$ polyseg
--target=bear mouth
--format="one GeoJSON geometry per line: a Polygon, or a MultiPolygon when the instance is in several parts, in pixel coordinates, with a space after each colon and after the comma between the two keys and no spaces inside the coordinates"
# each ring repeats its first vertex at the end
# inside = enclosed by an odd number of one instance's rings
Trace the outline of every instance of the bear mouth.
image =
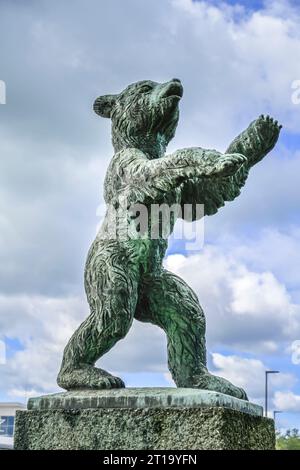
{"type": "Polygon", "coordinates": [[[183,95],[183,88],[180,82],[172,82],[174,83],[170,83],[165,91],[164,90],[163,98],[174,98],[181,99],[183,95]]]}

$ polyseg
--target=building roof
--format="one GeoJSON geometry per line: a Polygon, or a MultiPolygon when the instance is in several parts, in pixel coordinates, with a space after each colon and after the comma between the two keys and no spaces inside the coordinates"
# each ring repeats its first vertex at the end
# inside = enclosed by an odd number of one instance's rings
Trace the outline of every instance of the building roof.
{"type": "Polygon", "coordinates": [[[0,408],[26,408],[26,405],[24,403],[14,402],[0,402],[0,408]]]}

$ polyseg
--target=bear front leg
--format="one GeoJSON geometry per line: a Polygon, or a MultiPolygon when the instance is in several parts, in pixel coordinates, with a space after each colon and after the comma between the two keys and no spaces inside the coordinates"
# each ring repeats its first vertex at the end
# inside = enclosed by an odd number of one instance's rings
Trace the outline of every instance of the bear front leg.
{"type": "Polygon", "coordinates": [[[174,381],[178,387],[187,387],[216,391],[242,399],[248,399],[244,390],[234,385],[225,379],[209,373],[206,366],[205,325],[205,317],[196,295],[188,285],[177,276],[163,269],[160,275],[147,275],[142,280],[142,286],[137,308],[135,318],[144,322],[150,322],[159,326],[166,332],[168,343],[168,365],[174,381]]]}
{"type": "Polygon", "coordinates": [[[202,178],[206,178],[228,176],[235,174],[242,165],[247,162],[247,158],[243,154],[235,152],[228,152],[223,154],[215,150],[208,150],[197,147],[193,147],[177,150],[174,154],[168,155],[159,160],[150,161],[148,164],[151,169],[151,177],[157,185],[157,179],[164,180],[171,182],[177,182],[176,177],[181,182],[193,177],[202,178]]]}
{"type": "Polygon", "coordinates": [[[124,173],[123,180],[124,185],[131,189],[131,196],[126,200],[130,202],[130,197],[135,201],[139,198],[139,202],[153,200],[156,202],[162,193],[166,193],[186,182],[194,178],[205,179],[234,175],[247,161],[247,158],[240,153],[234,152],[223,154],[215,150],[208,150],[197,147],[193,147],[178,150],[172,154],[155,160],[149,160],[143,156],[142,152],[128,150],[123,159],[121,168],[124,173]],[[143,193],[140,195],[140,188],[143,188],[143,193]]]}
{"type": "Polygon", "coordinates": [[[247,129],[237,136],[229,146],[226,152],[229,153],[240,153],[246,156],[250,167],[252,166],[264,158],[274,147],[279,137],[282,126],[277,123],[279,122],[268,116],[261,115],[261,116],[250,124],[247,129]]]}

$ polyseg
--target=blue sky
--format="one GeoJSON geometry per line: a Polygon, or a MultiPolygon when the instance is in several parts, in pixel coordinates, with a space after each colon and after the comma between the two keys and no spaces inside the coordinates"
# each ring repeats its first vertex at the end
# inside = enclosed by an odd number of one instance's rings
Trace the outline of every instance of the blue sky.
{"type": "MultiPolygon", "coordinates": [[[[208,4],[214,5],[220,7],[224,4],[226,4],[234,6],[241,6],[245,7],[248,11],[257,11],[261,10],[267,5],[273,3],[267,0],[209,0],[208,4]]],[[[299,5],[299,0],[292,0],[288,3],[295,6],[299,5]]],[[[203,0],[192,0],[195,2],[201,1],[203,0]]]]}
{"type": "MultiPolygon", "coordinates": [[[[187,252],[184,240],[171,243],[165,263],[167,267],[189,282],[198,295],[207,317],[207,339],[210,369],[244,387],[253,401],[263,404],[265,368],[276,368],[281,372],[270,384],[270,408],[285,411],[278,418],[278,427],[300,426],[300,398],[299,365],[292,363],[293,342],[300,339],[300,222],[299,218],[300,126],[300,106],[292,103],[292,82],[300,79],[300,3],[286,0],[223,2],[216,1],[164,0],[156,3],[140,0],[112,0],[108,2],[74,0],[71,11],[67,0],[53,3],[31,0],[25,3],[5,0],[0,3],[1,79],[7,83],[7,103],[0,106],[0,261],[0,338],[7,343],[7,363],[0,366],[0,400],[24,401],[29,396],[57,391],[55,380],[65,342],[88,313],[83,287],[83,271],[86,254],[99,222],[98,209],[103,203],[102,185],[112,153],[109,122],[94,115],[91,108],[94,98],[100,94],[120,92],[129,83],[146,78],[164,82],[175,76],[181,78],[185,91],[180,107],[181,116],[176,136],[168,151],[196,145],[224,151],[233,138],[261,113],[269,113],[284,125],[277,148],[252,171],[240,197],[205,220],[205,244],[197,250],[187,252]]],[[[129,386],[173,386],[166,366],[166,341],[162,332],[153,326],[135,323],[128,336],[100,361],[104,367],[121,375],[129,386]]]]}
{"type": "MultiPolygon", "coordinates": [[[[262,0],[212,0],[211,2],[207,2],[221,7],[222,3],[226,3],[230,5],[241,5],[251,10],[258,10],[262,8],[265,2],[262,0]]],[[[194,0],[196,2],[200,0],[194,0]]]]}

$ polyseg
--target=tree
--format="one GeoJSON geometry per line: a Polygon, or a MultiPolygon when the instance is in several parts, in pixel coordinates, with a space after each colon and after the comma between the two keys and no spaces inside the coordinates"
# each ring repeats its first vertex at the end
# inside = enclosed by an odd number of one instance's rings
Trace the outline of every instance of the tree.
{"type": "Polygon", "coordinates": [[[276,449],[279,450],[300,450],[300,437],[299,430],[295,428],[291,430],[287,430],[285,434],[281,435],[278,431],[277,435],[276,440],[276,449]]]}

